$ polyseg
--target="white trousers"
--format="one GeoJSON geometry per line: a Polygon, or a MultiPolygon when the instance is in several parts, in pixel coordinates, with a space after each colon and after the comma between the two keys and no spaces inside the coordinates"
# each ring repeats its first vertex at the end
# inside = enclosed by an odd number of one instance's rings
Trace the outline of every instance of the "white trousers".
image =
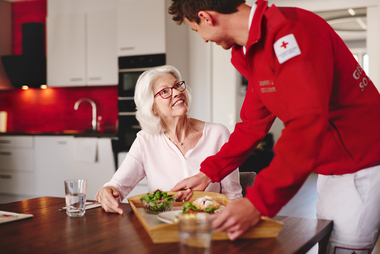
{"type": "Polygon", "coordinates": [[[369,254],[376,243],[380,226],[380,165],[371,168],[363,169],[355,173],[336,176],[319,175],[317,183],[318,199],[316,204],[317,212],[317,218],[324,219],[333,220],[334,225],[327,250],[327,254],[369,254]]]}

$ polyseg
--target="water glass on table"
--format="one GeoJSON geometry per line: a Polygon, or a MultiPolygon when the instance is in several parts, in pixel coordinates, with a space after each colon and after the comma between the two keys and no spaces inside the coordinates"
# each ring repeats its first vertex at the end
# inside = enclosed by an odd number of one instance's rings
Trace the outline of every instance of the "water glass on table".
{"type": "Polygon", "coordinates": [[[209,214],[205,213],[192,213],[188,214],[183,214],[179,215],[178,229],[179,235],[179,246],[181,254],[193,254],[197,253],[207,254],[211,253],[211,246],[212,232],[211,219],[209,214]]]}
{"type": "Polygon", "coordinates": [[[68,216],[73,217],[80,217],[84,215],[85,213],[87,182],[87,180],[79,179],[72,179],[70,180],[65,180],[65,187],[66,199],[65,197],[66,203],[66,212],[68,216]]]}

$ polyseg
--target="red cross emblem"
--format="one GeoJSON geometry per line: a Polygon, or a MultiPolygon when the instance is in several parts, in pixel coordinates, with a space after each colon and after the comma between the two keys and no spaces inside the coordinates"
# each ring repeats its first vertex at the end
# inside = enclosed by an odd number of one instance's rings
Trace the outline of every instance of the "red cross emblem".
{"type": "Polygon", "coordinates": [[[281,46],[279,47],[282,47],[286,49],[287,45],[288,44],[290,44],[286,42],[284,41],[283,41],[281,46]]]}

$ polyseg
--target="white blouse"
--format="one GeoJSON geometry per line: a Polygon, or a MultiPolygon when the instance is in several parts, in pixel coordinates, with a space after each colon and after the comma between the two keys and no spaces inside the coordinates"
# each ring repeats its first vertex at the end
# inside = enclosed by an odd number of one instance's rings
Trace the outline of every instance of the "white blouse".
{"type": "MultiPolygon", "coordinates": [[[[158,189],[164,191],[168,191],[176,185],[181,180],[199,173],[200,165],[204,159],[218,152],[224,143],[228,141],[230,133],[224,125],[212,123],[205,123],[202,136],[195,147],[190,149],[184,156],[180,151],[166,136],[163,132],[156,134],[151,134],[143,130],[139,132],[126,157],[110,181],[103,186],[113,186],[119,190],[120,195],[117,199],[120,203],[124,199],[141,180],[146,176],[148,184],[148,191],[151,193],[158,189]]],[[[242,189],[240,185],[238,168],[219,183],[212,183],[207,187],[205,191],[221,193],[225,195],[232,200],[242,198],[242,189]]],[[[98,193],[94,198],[97,200],[98,193]]]]}

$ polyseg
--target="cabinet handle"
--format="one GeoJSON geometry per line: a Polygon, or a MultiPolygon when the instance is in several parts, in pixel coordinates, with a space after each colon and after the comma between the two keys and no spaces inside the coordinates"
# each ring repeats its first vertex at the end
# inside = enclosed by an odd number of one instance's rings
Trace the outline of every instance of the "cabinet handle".
{"type": "Polygon", "coordinates": [[[96,80],[100,80],[103,78],[99,77],[91,77],[88,79],[92,81],[96,80]]]}
{"type": "Polygon", "coordinates": [[[70,81],[81,81],[84,79],[80,78],[71,78],[70,81]]]}
{"type": "Polygon", "coordinates": [[[0,140],[0,143],[3,144],[10,144],[11,142],[11,140],[0,140]]]}
{"type": "Polygon", "coordinates": [[[4,151],[0,152],[0,155],[12,155],[12,153],[10,152],[2,152],[4,151]]]}
{"type": "Polygon", "coordinates": [[[10,179],[13,177],[10,175],[0,175],[0,178],[3,179],[10,179]]]}
{"type": "Polygon", "coordinates": [[[68,143],[65,141],[58,141],[58,144],[65,145],[68,143]]]}
{"type": "Polygon", "coordinates": [[[123,51],[124,50],[133,50],[136,48],[134,47],[123,47],[119,49],[123,51]]]}

